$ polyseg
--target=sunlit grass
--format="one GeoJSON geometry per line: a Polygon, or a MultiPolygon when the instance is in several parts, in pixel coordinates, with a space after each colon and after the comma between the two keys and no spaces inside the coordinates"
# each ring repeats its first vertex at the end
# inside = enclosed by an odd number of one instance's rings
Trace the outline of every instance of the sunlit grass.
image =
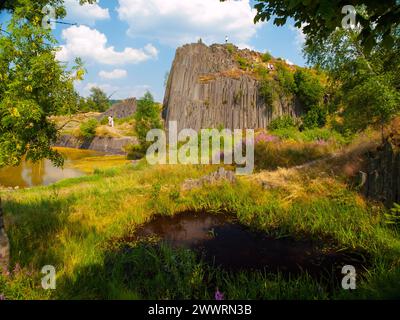
{"type": "Polygon", "coordinates": [[[240,178],[237,184],[232,185],[224,183],[184,192],[180,190],[181,183],[188,178],[197,178],[215,170],[215,166],[188,166],[180,165],[149,166],[141,162],[138,166],[126,165],[113,168],[96,170],[93,175],[62,181],[51,186],[1,193],[4,204],[6,224],[11,243],[12,265],[21,264],[24,273],[29,271],[33,275],[0,277],[0,293],[4,292],[7,298],[147,298],[162,299],[185,298],[213,298],[213,290],[216,285],[223,290],[228,298],[271,298],[326,299],[330,293],[307,276],[290,280],[274,275],[264,275],[256,271],[239,275],[230,275],[207,266],[196,260],[192,254],[165,248],[159,249],[146,245],[129,250],[113,245],[112,239],[122,237],[158,213],[171,215],[185,210],[203,210],[232,213],[244,224],[272,235],[280,237],[289,235],[300,238],[305,236],[327,241],[340,248],[352,248],[367,252],[374,264],[369,271],[367,279],[360,283],[360,290],[353,293],[340,291],[329,297],[379,297],[384,296],[377,286],[385,285],[389,296],[394,293],[392,287],[387,281],[400,278],[395,270],[399,267],[400,243],[398,232],[386,225],[382,207],[367,202],[343,182],[330,175],[303,172],[287,169],[240,178]],[[48,264],[54,265],[58,273],[58,287],[51,295],[40,288],[37,281],[41,267],[48,264]],[[265,179],[273,186],[264,190],[259,181],[265,179]],[[164,266],[169,265],[172,269],[166,272],[164,266]],[[177,266],[172,261],[181,261],[177,266]]]}

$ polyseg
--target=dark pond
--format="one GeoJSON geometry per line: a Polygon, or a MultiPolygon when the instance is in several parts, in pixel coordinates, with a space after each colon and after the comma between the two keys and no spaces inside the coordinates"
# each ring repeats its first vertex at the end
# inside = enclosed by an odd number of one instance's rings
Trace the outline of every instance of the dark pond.
{"type": "Polygon", "coordinates": [[[283,274],[299,274],[305,271],[312,275],[329,279],[340,275],[342,267],[346,265],[353,265],[358,270],[362,269],[365,262],[364,256],[356,252],[338,251],[326,245],[309,240],[296,240],[292,238],[283,238],[277,239],[258,232],[253,232],[233,219],[223,215],[217,215],[206,213],[194,213],[188,212],[172,216],[156,216],[153,220],[136,230],[135,239],[142,239],[150,237],[158,237],[172,246],[178,248],[189,248],[199,252],[208,263],[230,270],[263,270],[274,273],[279,271],[283,274]]]}

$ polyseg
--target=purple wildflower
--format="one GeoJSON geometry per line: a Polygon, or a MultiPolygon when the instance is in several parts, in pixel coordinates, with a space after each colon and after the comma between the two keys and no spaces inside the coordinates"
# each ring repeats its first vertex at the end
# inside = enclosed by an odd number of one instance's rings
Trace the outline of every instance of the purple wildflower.
{"type": "Polygon", "coordinates": [[[16,263],[13,271],[15,273],[13,274],[17,274],[21,271],[21,267],[19,263],[16,263]]]}
{"type": "Polygon", "coordinates": [[[5,295],[4,294],[0,294],[0,301],[2,301],[6,300],[5,295]]]}
{"type": "Polygon", "coordinates": [[[280,139],[277,136],[271,135],[263,131],[255,137],[255,142],[256,144],[261,143],[276,142],[280,139]]]}
{"type": "Polygon", "coordinates": [[[218,288],[217,289],[215,293],[215,300],[222,301],[220,300],[224,300],[224,294],[220,292],[218,288]]]}
{"type": "Polygon", "coordinates": [[[315,143],[316,145],[323,146],[327,145],[327,141],[326,141],[323,139],[318,139],[315,143]]]}

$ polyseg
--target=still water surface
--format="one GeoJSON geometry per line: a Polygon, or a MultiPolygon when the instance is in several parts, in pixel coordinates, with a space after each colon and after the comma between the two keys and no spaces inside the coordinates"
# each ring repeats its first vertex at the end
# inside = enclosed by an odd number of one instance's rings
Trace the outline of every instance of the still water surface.
{"type": "Polygon", "coordinates": [[[105,155],[101,153],[93,151],[64,148],[56,148],[63,156],[65,160],[64,167],[60,168],[54,167],[49,160],[44,160],[34,163],[28,161],[24,161],[17,167],[8,167],[0,169],[0,186],[7,187],[18,187],[23,188],[42,185],[48,185],[63,179],[79,177],[87,174],[83,171],[74,167],[78,162],[105,157],[105,155]]]}

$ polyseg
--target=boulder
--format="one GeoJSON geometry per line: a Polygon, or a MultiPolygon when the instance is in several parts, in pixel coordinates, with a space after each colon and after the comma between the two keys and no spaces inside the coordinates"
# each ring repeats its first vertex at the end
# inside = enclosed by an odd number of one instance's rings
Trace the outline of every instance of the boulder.
{"type": "Polygon", "coordinates": [[[214,172],[199,179],[189,179],[185,180],[181,187],[182,192],[183,191],[188,191],[193,189],[202,187],[206,185],[209,185],[217,183],[222,181],[226,181],[232,184],[236,182],[236,177],[233,171],[231,171],[225,170],[222,166],[218,171],[214,172]]]}

